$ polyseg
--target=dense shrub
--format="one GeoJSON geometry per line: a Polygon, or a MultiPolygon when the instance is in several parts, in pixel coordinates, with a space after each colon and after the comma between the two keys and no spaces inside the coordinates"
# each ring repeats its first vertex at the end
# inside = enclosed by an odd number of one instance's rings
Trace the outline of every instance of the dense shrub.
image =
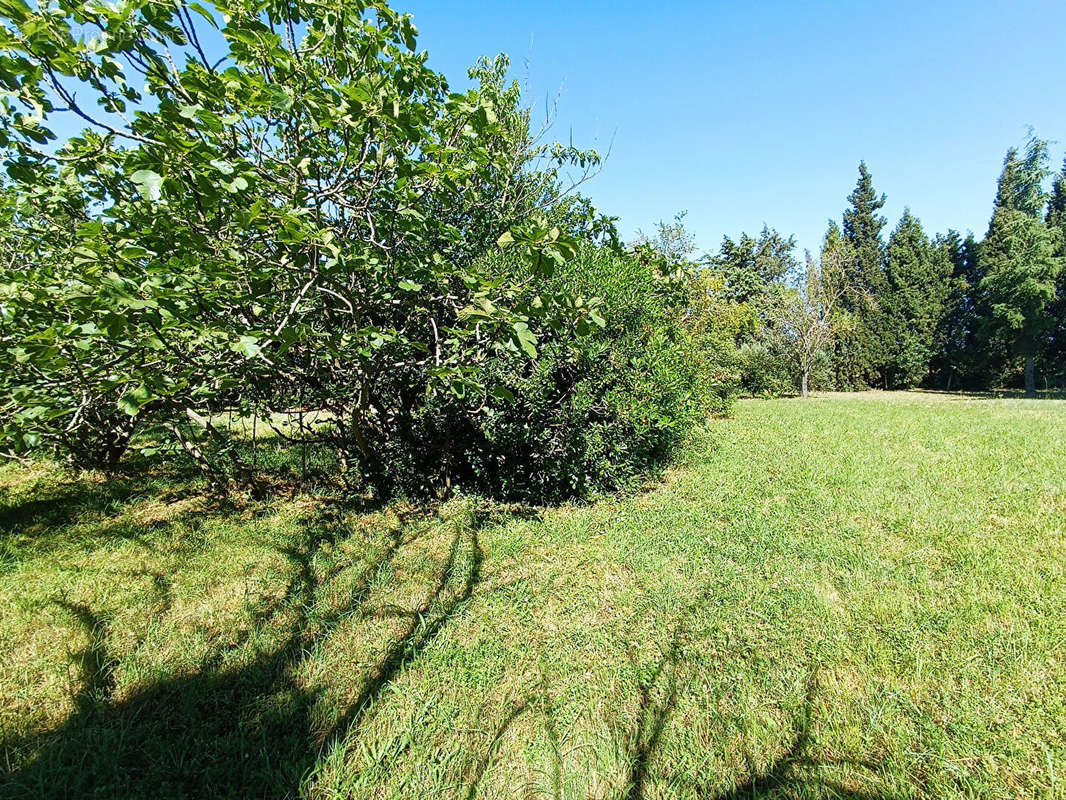
{"type": "Polygon", "coordinates": [[[792,368],[784,357],[762,342],[744,342],[738,349],[738,362],[743,388],[749,394],[756,396],[777,396],[794,391],[795,381],[792,368]]]}
{"type": "MultiPolygon", "coordinates": [[[[682,440],[691,426],[711,413],[727,411],[736,388],[732,372],[722,372],[714,353],[686,324],[686,284],[660,274],[652,265],[610,249],[584,246],[575,259],[558,267],[553,276],[536,290],[600,301],[588,324],[559,324],[542,337],[536,361],[506,351],[484,365],[478,379],[493,391],[461,404],[443,396],[425,405],[403,443],[395,440],[386,460],[392,482],[405,490],[425,490],[427,478],[513,499],[551,501],[621,487],[662,461],[682,440]]],[[[501,276],[520,269],[509,255],[491,259],[501,276]]]]}

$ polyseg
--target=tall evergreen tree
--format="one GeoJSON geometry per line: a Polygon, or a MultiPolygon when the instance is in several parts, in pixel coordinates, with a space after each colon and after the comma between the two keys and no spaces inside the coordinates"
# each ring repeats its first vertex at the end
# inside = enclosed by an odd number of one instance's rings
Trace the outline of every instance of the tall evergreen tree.
{"type": "Polygon", "coordinates": [[[883,385],[882,369],[886,356],[886,333],[884,329],[884,317],[880,307],[881,296],[887,287],[885,268],[885,245],[880,235],[887,221],[877,213],[885,205],[885,196],[875,193],[871,175],[864,162],[860,162],[858,180],[855,188],[848,197],[849,207],[843,214],[843,241],[848,245],[851,255],[847,271],[848,289],[842,305],[853,317],[852,326],[838,338],[836,370],[841,388],[863,388],[873,385],[883,385]]]}
{"type": "Polygon", "coordinates": [[[936,245],[951,265],[951,271],[945,303],[945,312],[941,320],[936,337],[937,344],[931,364],[931,372],[935,377],[936,385],[949,390],[953,388],[976,388],[985,385],[988,353],[982,346],[982,307],[978,294],[981,276],[980,244],[971,232],[964,238],[956,231],[950,229],[946,235],[938,237],[936,245]]]}
{"type": "Polygon", "coordinates": [[[921,383],[928,373],[949,292],[952,264],[943,248],[934,247],[922,229],[920,221],[906,208],[904,214],[890,236],[887,251],[886,285],[881,295],[882,330],[888,335],[884,345],[885,351],[884,376],[889,388],[910,388],[921,383]]]}
{"type": "Polygon", "coordinates": [[[877,291],[885,287],[885,250],[881,235],[887,219],[877,213],[886,203],[885,194],[878,196],[873,187],[871,175],[864,161],[859,164],[859,178],[855,188],[847,198],[851,206],[843,213],[843,236],[851,246],[854,258],[850,279],[855,284],[877,291]]]}
{"type": "MultiPolygon", "coordinates": [[[[1048,312],[1053,321],[1050,330],[1044,361],[1044,373],[1061,385],[1066,385],[1066,266],[1060,272],[1056,290],[1056,297],[1049,306],[1048,312]]],[[[1061,171],[1054,179],[1046,216],[1046,223],[1049,229],[1057,231],[1060,238],[1060,246],[1056,255],[1066,260],[1066,158],[1061,171]]]]}
{"type": "Polygon", "coordinates": [[[1061,232],[1045,223],[1043,212],[1047,197],[1043,190],[1043,182],[1048,173],[1048,147],[1046,142],[1031,135],[1023,155],[1012,148],[1007,154],[997,190],[996,204],[983,247],[984,274],[981,289],[990,312],[988,323],[991,336],[1000,340],[1024,359],[1024,377],[1026,393],[1035,396],[1035,362],[1047,334],[1055,322],[1050,313],[1063,263],[1059,253],[1062,246],[1061,232]]]}
{"type": "Polygon", "coordinates": [[[786,275],[797,270],[800,262],[795,257],[795,240],[793,236],[786,237],[765,225],[756,239],[744,232],[736,242],[728,236],[724,236],[718,255],[709,259],[709,265],[721,273],[726,282],[731,298],[738,302],[752,302],[764,295],[769,287],[782,281],[786,275]]]}
{"type": "MultiPolygon", "coordinates": [[[[1064,160],[1061,172],[1056,175],[1053,182],[1051,194],[1049,198],[1046,220],[1049,227],[1066,230],[1066,158],[1064,160]]],[[[1066,249],[1066,243],[1063,248],[1066,249]]]]}

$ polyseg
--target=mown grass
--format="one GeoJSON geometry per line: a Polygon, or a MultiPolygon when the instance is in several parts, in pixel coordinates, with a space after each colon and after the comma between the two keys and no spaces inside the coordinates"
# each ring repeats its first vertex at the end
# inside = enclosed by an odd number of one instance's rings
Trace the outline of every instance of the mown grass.
{"type": "Polygon", "coordinates": [[[310,495],[213,507],[196,485],[163,475],[104,481],[47,467],[4,467],[0,511],[0,797],[732,798],[1063,797],[1066,789],[1066,402],[874,394],[742,403],[733,419],[713,424],[682,465],[644,493],[534,512],[460,498],[435,508],[399,504],[372,512],[310,495]]]}

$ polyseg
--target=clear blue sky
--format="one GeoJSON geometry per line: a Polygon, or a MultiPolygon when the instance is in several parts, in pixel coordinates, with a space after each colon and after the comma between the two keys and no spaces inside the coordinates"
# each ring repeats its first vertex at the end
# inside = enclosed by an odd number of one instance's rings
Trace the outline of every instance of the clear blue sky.
{"type": "MultiPolygon", "coordinates": [[[[561,91],[555,137],[603,150],[614,140],[606,170],[584,189],[601,210],[618,215],[626,238],[683,209],[700,249],[716,249],[723,234],[758,231],[764,222],[796,237],[801,247],[817,248],[829,217],[839,217],[856,179],[859,159],[866,159],[878,190],[889,195],[885,212],[892,227],[907,204],[930,232],[953,228],[985,233],[1003,152],[1024,139],[1027,124],[1043,137],[1066,142],[1066,2],[1062,0],[972,0],[968,2],[666,2],[658,4],[577,0],[394,0],[394,8],[412,12],[433,66],[447,74],[457,88],[465,85],[465,68],[479,56],[508,52],[516,78],[528,81],[528,98],[542,109],[545,99],[561,91]]],[[[1051,146],[1056,168],[1061,166],[1063,144],[1051,146]]]]}

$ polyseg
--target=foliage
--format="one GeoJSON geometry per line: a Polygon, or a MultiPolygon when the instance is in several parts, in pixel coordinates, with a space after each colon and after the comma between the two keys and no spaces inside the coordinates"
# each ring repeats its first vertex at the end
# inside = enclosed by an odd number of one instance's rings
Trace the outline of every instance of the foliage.
{"type": "MultiPolygon", "coordinates": [[[[1062,386],[1066,386],[1066,267],[1060,271],[1056,289],[1056,297],[1048,307],[1048,314],[1054,321],[1049,333],[1046,349],[1043,354],[1043,373],[1062,386]]],[[[1066,159],[1062,169],[1054,178],[1046,216],[1046,223],[1049,229],[1058,232],[1061,243],[1056,255],[1061,259],[1066,259],[1066,159]]]]}
{"type": "Polygon", "coordinates": [[[808,397],[810,376],[819,360],[827,353],[842,330],[846,330],[850,318],[839,309],[848,287],[848,264],[840,250],[824,250],[819,262],[807,251],[806,264],[795,286],[780,289],[771,310],[768,333],[777,350],[785,355],[799,378],[801,397],[808,397]]]}
{"type": "Polygon", "coordinates": [[[599,312],[551,274],[576,252],[573,233],[617,247],[615,226],[572,191],[600,162],[596,152],[541,143],[503,59],[482,60],[470,72],[477,87],[455,94],[415,48],[415,26],[383,3],[319,2],[159,6],[144,0],[119,7],[62,3],[41,8],[12,0],[3,17],[6,96],[0,140],[14,187],[6,198],[2,356],[17,365],[4,373],[4,441],[15,454],[40,443],[62,446],[82,465],[99,451],[113,467],[136,425],[149,419],[215,478],[248,474],[235,445],[211,422],[223,410],[266,416],[311,408],[330,422],[299,434],[335,449],[348,479],[386,494],[399,488],[396,465],[422,459],[422,488],[450,484],[455,440],[418,452],[427,418],[446,417],[449,426],[477,428],[496,361],[536,359],[541,334],[583,336],[599,312]],[[498,240],[521,256],[506,277],[487,272],[482,257],[498,240]],[[90,126],[51,151],[49,121],[65,112],[90,126]],[[86,94],[99,99],[99,112],[83,106],[86,94]]]}
{"type": "Polygon", "coordinates": [[[982,306],[978,295],[982,272],[979,243],[971,233],[964,238],[956,231],[950,231],[944,236],[940,236],[934,244],[951,265],[951,273],[947,283],[944,311],[934,338],[937,345],[930,362],[930,376],[937,388],[978,388],[988,384],[987,372],[990,353],[988,343],[982,339],[982,306]]]}
{"type": "Polygon", "coordinates": [[[792,367],[786,355],[777,351],[772,341],[748,341],[741,344],[737,351],[737,361],[742,385],[746,393],[760,397],[777,397],[793,391],[795,384],[792,367]]]}
{"type": "Polygon", "coordinates": [[[1048,310],[1056,297],[1056,284],[1063,268],[1061,231],[1048,227],[1043,218],[1045,200],[1042,183],[1047,174],[1047,143],[1032,135],[1021,157],[1013,148],[1008,151],[999,183],[995,209],[983,247],[984,271],[981,287],[989,313],[986,323],[992,336],[998,338],[1026,359],[1025,386],[1029,394],[1035,393],[1035,357],[1046,333],[1056,322],[1048,310]]]}
{"type": "Polygon", "coordinates": [[[908,210],[885,246],[880,238],[885,219],[877,214],[886,199],[874,191],[870,172],[860,163],[859,179],[844,215],[843,230],[831,220],[822,251],[840,251],[847,265],[848,286],[839,311],[850,319],[837,338],[832,357],[835,386],[845,390],[875,386],[908,387],[922,383],[947,388],[979,388],[1016,384],[1024,373],[1029,392],[1035,390],[1035,370],[1039,365],[1048,381],[1061,380],[1059,363],[1066,354],[1066,313],[1063,298],[1066,288],[1061,259],[1066,258],[1066,245],[1058,245],[1066,200],[1066,176],[1056,180],[1049,199],[1044,190],[1048,159],[1048,144],[1031,134],[1024,147],[1009,149],[997,187],[993,217],[984,240],[950,231],[931,240],[908,210]]]}
{"type": "Polygon", "coordinates": [[[736,242],[725,235],[717,255],[709,259],[709,265],[722,274],[729,289],[730,297],[738,303],[751,303],[758,306],[773,285],[780,283],[800,266],[794,255],[795,243],[794,236],[785,237],[765,225],[756,239],[743,232],[736,242]]]}
{"type": "MultiPolygon", "coordinates": [[[[577,335],[560,321],[546,329],[537,344],[538,358],[534,361],[509,353],[486,363],[478,380],[496,388],[487,396],[472,400],[467,426],[438,413],[426,418],[426,440],[407,449],[422,458],[435,452],[433,439],[449,439],[457,460],[451,467],[460,481],[492,495],[543,502],[621,487],[664,460],[682,440],[690,426],[713,412],[726,412],[735,391],[733,375],[715,361],[717,341],[711,332],[685,324],[685,284],[636,257],[585,244],[573,260],[557,266],[550,280],[536,289],[573,297],[597,297],[577,335]]],[[[497,271],[506,274],[520,268],[511,257],[489,259],[497,271]]],[[[421,462],[409,464],[410,479],[417,480],[421,462]]],[[[536,305],[536,296],[522,300],[536,305]]]]}
{"type": "Polygon", "coordinates": [[[1032,370],[1035,356],[1045,334],[1054,325],[1055,319],[1048,313],[1051,302],[1056,298],[1056,282],[1063,269],[1063,258],[1057,255],[1062,234],[1048,229],[1042,219],[1029,217],[1017,211],[1005,211],[1000,214],[986,247],[986,273],[981,286],[987,298],[991,314],[988,323],[994,332],[1026,358],[1026,387],[1029,392],[1035,391],[1032,370]]]}
{"type": "MultiPolygon", "coordinates": [[[[853,316],[853,324],[838,339],[835,358],[838,384],[842,387],[864,388],[880,384],[883,378],[882,369],[886,356],[887,339],[884,315],[879,301],[887,287],[885,268],[885,246],[880,235],[887,220],[877,213],[886,203],[884,194],[878,196],[873,187],[872,177],[864,162],[860,162],[857,185],[848,198],[849,206],[843,213],[842,244],[847,246],[846,275],[847,291],[841,302],[842,310],[853,316]]],[[[836,234],[832,228],[826,237],[835,238],[836,234]]],[[[834,242],[830,249],[837,249],[834,242]]]]}
{"type": "Polygon", "coordinates": [[[661,220],[657,223],[655,233],[651,236],[639,230],[636,240],[630,244],[630,249],[644,260],[658,262],[661,271],[667,272],[693,263],[692,255],[695,250],[695,238],[686,228],[684,222],[687,212],[682,211],[676,214],[672,222],[668,223],[661,220]]]}
{"type": "Polygon", "coordinates": [[[725,235],[717,254],[703,258],[699,281],[703,287],[700,294],[705,306],[700,312],[704,319],[715,318],[718,344],[712,349],[729,357],[745,391],[757,395],[776,395],[789,390],[791,383],[788,365],[782,355],[766,343],[764,334],[770,308],[779,285],[798,265],[793,254],[795,243],[794,237],[786,237],[765,225],[757,238],[743,232],[736,241],[725,235]]]}
{"type": "Polygon", "coordinates": [[[945,311],[952,265],[944,248],[932,245],[917,219],[906,208],[904,214],[890,236],[887,251],[886,285],[882,303],[884,329],[888,335],[885,348],[887,358],[884,368],[886,381],[891,388],[910,388],[920,384],[928,373],[931,360],[940,343],[936,339],[945,311]]]}

